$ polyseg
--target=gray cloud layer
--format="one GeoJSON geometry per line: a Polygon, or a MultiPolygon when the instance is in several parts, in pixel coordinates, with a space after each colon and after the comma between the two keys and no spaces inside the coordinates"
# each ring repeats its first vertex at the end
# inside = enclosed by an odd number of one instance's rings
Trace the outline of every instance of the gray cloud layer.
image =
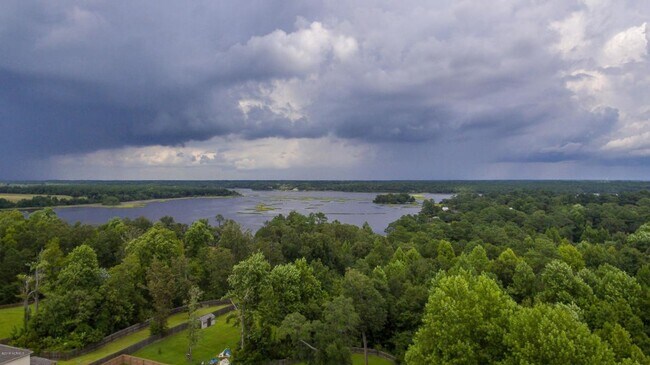
{"type": "MultiPolygon", "coordinates": [[[[325,1],[321,2],[279,1],[203,1],[193,2],[41,1],[9,0],[0,8],[0,153],[0,178],[40,177],[44,174],[27,169],[21,161],[46,161],[52,156],[85,154],[100,150],[142,146],[175,146],[223,137],[251,140],[270,138],[336,138],[381,149],[372,157],[396,166],[396,174],[422,163],[413,154],[437,153],[459,163],[458,169],[432,164],[439,171],[397,176],[369,171],[357,177],[525,177],[529,175],[458,172],[466,165],[478,168],[503,164],[531,165],[573,162],[596,166],[650,166],[650,63],[648,53],[650,3],[645,0],[616,1],[598,0],[507,0],[496,3],[480,1],[325,1]]],[[[544,177],[580,177],[546,167],[544,177]]]]}

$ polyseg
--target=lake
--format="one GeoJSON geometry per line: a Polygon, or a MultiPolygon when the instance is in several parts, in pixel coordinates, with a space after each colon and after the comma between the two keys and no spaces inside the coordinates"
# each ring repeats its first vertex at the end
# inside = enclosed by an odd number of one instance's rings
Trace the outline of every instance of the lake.
{"type": "MultiPolygon", "coordinates": [[[[361,226],[366,221],[376,233],[383,233],[388,224],[407,214],[415,214],[420,211],[422,200],[418,200],[418,205],[382,205],[371,203],[377,193],[360,193],[325,191],[255,191],[247,189],[236,189],[242,196],[236,197],[194,198],[147,202],[144,206],[129,208],[89,206],[55,208],[57,215],[70,223],[80,222],[90,224],[102,224],[114,217],[136,218],[142,216],[157,222],[162,216],[172,216],[177,222],[188,223],[207,217],[214,224],[216,215],[220,214],[225,218],[235,220],[245,228],[255,232],[267,221],[280,214],[287,214],[294,211],[304,214],[322,212],[328,217],[328,221],[337,220],[341,222],[361,226]]],[[[433,199],[437,202],[452,196],[451,194],[420,194],[427,199],[433,199]]]]}

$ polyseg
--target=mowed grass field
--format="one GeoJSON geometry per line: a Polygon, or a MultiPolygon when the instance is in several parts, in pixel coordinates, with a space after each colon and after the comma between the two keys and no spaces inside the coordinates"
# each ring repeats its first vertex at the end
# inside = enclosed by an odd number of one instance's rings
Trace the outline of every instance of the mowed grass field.
{"type": "MultiPolygon", "coordinates": [[[[393,365],[393,363],[388,360],[373,355],[369,355],[368,358],[368,364],[371,365],[393,365]]],[[[352,361],[353,365],[365,365],[364,355],[362,354],[353,354],[352,357],[352,361]]],[[[296,365],[307,365],[304,363],[299,363],[296,365]]]]}
{"type": "MultiPolygon", "coordinates": [[[[5,199],[11,202],[17,202],[21,200],[28,199],[32,199],[33,197],[40,196],[47,196],[49,195],[37,194],[16,194],[0,193],[0,198],[5,199]]],[[[59,198],[60,199],[68,199],[72,198],[71,196],[63,195],[50,195],[50,196],[59,198]]]]}
{"type": "MultiPolygon", "coordinates": [[[[58,365],[81,365],[88,364],[132,345],[149,337],[150,333],[148,327],[109,343],[102,347],[94,351],[66,361],[58,361],[58,365]]],[[[172,315],[168,319],[168,323],[169,329],[183,323],[187,320],[187,313],[183,312],[172,315]]],[[[199,315],[210,313],[227,306],[228,305],[221,305],[219,306],[205,307],[198,310],[199,315]]]]}
{"type": "MultiPolygon", "coordinates": [[[[388,360],[375,356],[369,355],[368,360],[369,365],[392,365],[393,363],[388,360]]],[[[353,365],[361,365],[365,364],[364,357],[362,354],[354,354],[352,355],[353,365]]]]}
{"type": "MultiPolygon", "coordinates": [[[[227,313],[218,317],[214,325],[206,329],[201,330],[201,338],[193,351],[194,355],[194,364],[199,364],[203,361],[208,361],[227,347],[235,349],[240,341],[239,328],[232,323],[226,323],[227,313]]],[[[187,349],[187,331],[182,331],[176,334],[169,336],[146,347],[132,355],[168,364],[188,364],[185,356],[187,349]]],[[[85,365],[128,347],[149,337],[149,328],[145,328],[108,344],[90,353],[65,361],[58,361],[59,365],[85,365]]],[[[12,326],[22,324],[23,307],[13,307],[11,308],[0,309],[0,338],[9,337],[12,326]],[[7,334],[3,336],[4,330],[7,334]]],[[[169,317],[168,322],[170,329],[186,321],[187,313],[179,313],[169,317]]],[[[391,365],[390,361],[374,356],[369,356],[369,365],[391,365]]],[[[212,312],[226,306],[221,306],[207,307],[199,309],[200,315],[212,312]]],[[[364,365],[363,355],[354,354],[352,359],[354,365],[364,365]]]]}
{"type": "MultiPolygon", "coordinates": [[[[198,343],[193,350],[193,364],[199,364],[203,361],[207,362],[228,347],[232,349],[236,348],[240,338],[239,333],[239,328],[232,323],[226,323],[227,315],[223,315],[217,318],[214,325],[205,329],[201,330],[201,337],[198,343]]],[[[183,331],[165,338],[146,347],[133,354],[135,356],[168,364],[188,364],[187,360],[185,356],[188,348],[187,335],[187,331],[183,331]]]]}
{"type": "MultiPolygon", "coordinates": [[[[208,328],[201,330],[201,338],[196,346],[193,350],[193,364],[199,364],[204,360],[206,364],[212,358],[228,347],[234,349],[238,346],[240,339],[240,335],[239,328],[232,323],[226,323],[227,315],[222,315],[216,319],[215,324],[208,328]]],[[[165,338],[146,347],[133,354],[134,356],[151,360],[167,364],[188,364],[187,359],[185,357],[188,347],[187,336],[187,331],[183,331],[165,338]]],[[[390,361],[374,356],[369,356],[369,365],[393,365],[390,361]]],[[[359,354],[353,354],[352,359],[354,365],[361,365],[365,364],[363,355],[359,354]]]]}
{"type": "MultiPolygon", "coordinates": [[[[11,335],[13,327],[22,328],[23,322],[24,311],[22,306],[13,307],[0,309],[0,339],[8,338],[11,335]]],[[[33,305],[32,308],[33,311],[33,305]]]]}
{"type": "MultiPolygon", "coordinates": [[[[368,365],[393,365],[393,363],[387,360],[377,356],[372,355],[368,355],[368,365]]],[[[366,363],[365,358],[364,360],[363,354],[352,354],[352,365],[365,365],[366,363]]],[[[304,365],[306,364],[302,362],[297,364],[298,365],[304,365]]]]}

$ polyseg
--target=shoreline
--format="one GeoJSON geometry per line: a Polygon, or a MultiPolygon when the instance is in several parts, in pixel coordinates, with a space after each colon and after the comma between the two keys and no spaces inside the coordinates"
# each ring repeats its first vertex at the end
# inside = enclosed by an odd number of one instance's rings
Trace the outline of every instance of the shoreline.
{"type": "Polygon", "coordinates": [[[175,200],[200,199],[220,199],[241,197],[241,195],[238,196],[235,195],[231,196],[193,196],[189,197],[167,198],[150,199],[146,200],[128,201],[122,202],[118,205],[103,205],[100,203],[65,205],[58,205],[39,207],[17,207],[0,209],[0,211],[16,210],[29,212],[49,208],[57,209],[62,208],[106,208],[129,209],[143,207],[151,203],[159,202],[163,202],[175,200]]]}
{"type": "MultiPolygon", "coordinates": [[[[100,203],[67,205],[58,205],[39,207],[24,207],[2,208],[0,212],[4,211],[15,210],[27,212],[31,212],[47,208],[59,209],[60,208],[105,208],[128,209],[139,208],[144,207],[151,203],[162,202],[177,200],[198,199],[226,199],[244,197],[247,195],[241,194],[241,190],[249,190],[253,192],[266,192],[301,193],[320,192],[343,193],[376,194],[365,192],[349,192],[334,190],[283,190],[279,189],[269,190],[256,190],[241,188],[242,189],[231,189],[238,192],[241,195],[234,195],[222,196],[218,195],[212,196],[193,196],[173,198],[163,198],[143,200],[129,201],[122,202],[118,205],[103,205],[100,203]]],[[[409,194],[415,197],[417,202],[409,204],[393,204],[396,205],[418,205],[417,201],[427,200],[424,195],[454,195],[452,194],[420,192],[409,194]]],[[[318,200],[318,198],[313,199],[318,200]]]]}

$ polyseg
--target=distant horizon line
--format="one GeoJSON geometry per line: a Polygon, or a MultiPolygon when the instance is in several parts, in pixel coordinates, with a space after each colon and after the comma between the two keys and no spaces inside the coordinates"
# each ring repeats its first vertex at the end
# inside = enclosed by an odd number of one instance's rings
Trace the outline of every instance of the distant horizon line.
{"type": "Polygon", "coordinates": [[[573,182],[600,182],[604,183],[609,182],[650,182],[650,180],[628,179],[565,179],[561,178],[549,179],[533,179],[523,178],[521,179],[513,178],[511,179],[5,179],[0,179],[0,183],[50,182],[226,182],[249,181],[299,182],[573,182]]]}

